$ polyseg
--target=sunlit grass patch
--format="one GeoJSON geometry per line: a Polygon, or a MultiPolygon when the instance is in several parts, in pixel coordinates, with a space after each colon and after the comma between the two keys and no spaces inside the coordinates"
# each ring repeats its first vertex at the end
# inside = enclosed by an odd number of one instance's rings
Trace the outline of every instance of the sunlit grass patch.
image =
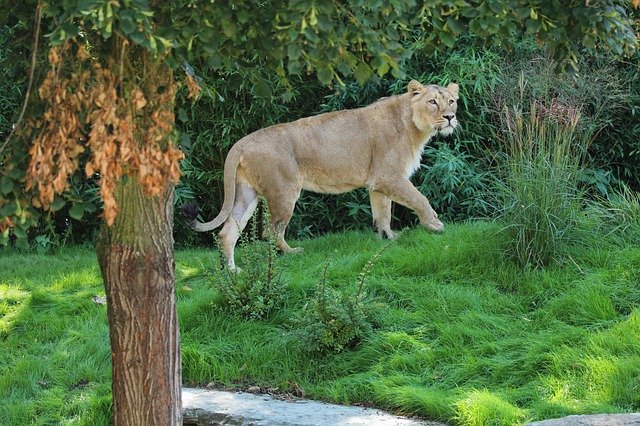
{"type": "Polygon", "coordinates": [[[523,423],[527,416],[527,412],[524,410],[515,406],[500,396],[487,390],[473,390],[463,399],[459,400],[455,403],[456,409],[456,421],[461,424],[473,426],[490,425],[501,425],[508,426],[523,423]]]}

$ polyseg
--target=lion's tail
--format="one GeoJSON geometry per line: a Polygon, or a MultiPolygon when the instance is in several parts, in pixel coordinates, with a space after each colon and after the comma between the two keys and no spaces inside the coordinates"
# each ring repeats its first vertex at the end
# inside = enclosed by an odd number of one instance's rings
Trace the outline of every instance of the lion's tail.
{"type": "Polygon", "coordinates": [[[241,151],[232,149],[227,156],[224,167],[224,201],[220,213],[212,220],[208,222],[197,222],[198,207],[195,201],[182,207],[182,216],[186,221],[188,226],[192,229],[199,232],[205,232],[210,231],[220,226],[228,217],[231,213],[235,196],[236,178],[237,168],[240,161],[241,151]]]}

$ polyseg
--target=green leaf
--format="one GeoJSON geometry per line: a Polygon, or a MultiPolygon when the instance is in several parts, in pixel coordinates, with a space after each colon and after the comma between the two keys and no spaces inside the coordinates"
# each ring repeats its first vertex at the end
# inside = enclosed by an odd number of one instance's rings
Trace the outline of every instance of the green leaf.
{"type": "Polygon", "coordinates": [[[154,52],[157,52],[157,44],[156,39],[154,36],[150,36],[149,38],[149,42],[150,50],[154,52]]]}
{"type": "Polygon", "coordinates": [[[272,90],[268,83],[264,80],[260,79],[256,81],[255,81],[252,89],[254,94],[255,95],[259,97],[270,97],[272,94],[272,90]]]}
{"type": "Polygon", "coordinates": [[[328,67],[324,66],[326,67],[319,68],[317,72],[317,76],[319,81],[323,84],[325,85],[329,85],[333,79],[334,73],[332,69],[328,67]]]}
{"type": "Polygon", "coordinates": [[[236,25],[231,21],[229,20],[222,20],[221,24],[224,35],[231,39],[234,39],[236,35],[237,29],[236,25]]]}
{"type": "Polygon", "coordinates": [[[85,210],[84,209],[80,203],[76,204],[74,204],[69,210],[69,216],[77,220],[81,220],[84,215],[85,210]]]}
{"type": "Polygon", "coordinates": [[[0,207],[0,218],[12,215],[16,212],[17,208],[15,203],[10,203],[0,207]]]}
{"type": "Polygon", "coordinates": [[[50,206],[50,210],[53,212],[59,211],[65,204],[65,200],[60,197],[56,197],[50,206]]]}
{"type": "Polygon", "coordinates": [[[189,117],[186,110],[184,108],[180,107],[178,110],[178,118],[180,121],[185,123],[189,121],[189,117]]]}
{"type": "Polygon", "coordinates": [[[457,35],[462,33],[463,31],[464,33],[464,26],[457,20],[451,17],[447,17],[447,24],[453,33],[457,35]]]}
{"type": "Polygon", "coordinates": [[[93,12],[98,6],[100,2],[97,0],[77,0],[76,10],[78,13],[87,15],[93,12]]]}
{"type": "MultiPolygon", "coordinates": [[[[25,233],[25,237],[23,238],[17,238],[15,241],[15,245],[16,247],[24,250],[28,250],[29,248],[29,243],[25,233]]],[[[15,231],[14,229],[14,233],[15,235],[15,231]]]]}
{"type": "Polygon", "coordinates": [[[454,46],[455,42],[455,37],[451,33],[445,32],[441,32],[439,36],[440,36],[440,39],[444,45],[450,48],[454,46]]]}
{"type": "Polygon", "coordinates": [[[354,71],[357,80],[359,84],[363,84],[370,79],[372,75],[372,71],[370,67],[366,64],[364,63],[360,63],[356,68],[354,71]]]}
{"type": "Polygon", "coordinates": [[[8,176],[4,176],[0,181],[0,191],[3,195],[7,195],[13,191],[14,187],[14,182],[8,176]]]}
{"type": "Polygon", "coordinates": [[[26,172],[24,170],[17,168],[13,168],[9,174],[9,176],[15,180],[19,180],[23,178],[25,176],[26,172]]]}
{"type": "Polygon", "coordinates": [[[28,236],[27,232],[21,228],[19,227],[14,227],[13,229],[13,233],[16,237],[18,239],[22,239],[26,240],[28,236]]]}
{"type": "Polygon", "coordinates": [[[66,23],[62,25],[63,30],[65,31],[66,35],[67,38],[71,38],[77,36],[79,32],[77,26],[73,24],[69,23],[66,23]]]}
{"type": "Polygon", "coordinates": [[[145,38],[144,33],[138,31],[133,33],[129,36],[132,41],[137,44],[140,45],[145,41],[145,38]]]}
{"type": "Polygon", "coordinates": [[[585,35],[583,38],[583,43],[586,47],[591,49],[595,49],[596,45],[596,41],[594,37],[590,35],[585,35]]]}
{"type": "Polygon", "coordinates": [[[97,209],[97,208],[94,203],[86,201],[86,202],[81,203],[82,207],[86,213],[94,213],[97,209]]]}
{"type": "Polygon", "coordinates": [[[302,69],[302,68],[301,64],[297,61],[289,61],[287,65],[287,69],[289,73],[293,75],[297,75],[301,73],[302,69]]]}
{"type": "Polygon", "coordinates": [[[180,146],[183,148],[187,149],[187,150],[191,148],[192,144],[192,143],[191,139],[187,133],[183,132],[181,132],[180,137],[180,146]]]}
{"type": "Polygon", "coordinates": [[[382,77],[383,76],[388,72],[390,67],[388,62],[385,61],[384,63],[380,65],[377,69],[377,72],[378,76],[382,77]]]}
{"type": "Polygon", "coordinates": [[[120,18],[119,23],[120,30],[126,35],[133,34],[136,30],[136,26],[132,16],[128,15],[127,15],[122,16],[121,14],[120,18]]]}

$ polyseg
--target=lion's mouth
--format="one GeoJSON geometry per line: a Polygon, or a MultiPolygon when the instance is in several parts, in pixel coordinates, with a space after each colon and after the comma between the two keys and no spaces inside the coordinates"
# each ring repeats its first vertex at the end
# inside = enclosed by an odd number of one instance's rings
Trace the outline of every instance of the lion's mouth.
{"type": "Polygon", "coordinates": [[[448,136],[452,134],[455,130],[455,125],[452,123],[447,123],[447,124],[441,127],[439,131],[440,134],[446,136],[448,136]]]}

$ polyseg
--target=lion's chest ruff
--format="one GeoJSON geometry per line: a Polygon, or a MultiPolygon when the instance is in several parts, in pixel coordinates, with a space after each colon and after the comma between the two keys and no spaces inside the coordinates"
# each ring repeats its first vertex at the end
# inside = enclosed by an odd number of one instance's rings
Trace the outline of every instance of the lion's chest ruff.
{"type": "Polygon", "coordinates": [[[406,167],[405,172],[405,176],[408,180],[420,167],[421,159],[425,148],[427,144],[434,134],[432,133],[426,136],[420,144],[418,148],[413,151],[412,156],[406,167]]]}

